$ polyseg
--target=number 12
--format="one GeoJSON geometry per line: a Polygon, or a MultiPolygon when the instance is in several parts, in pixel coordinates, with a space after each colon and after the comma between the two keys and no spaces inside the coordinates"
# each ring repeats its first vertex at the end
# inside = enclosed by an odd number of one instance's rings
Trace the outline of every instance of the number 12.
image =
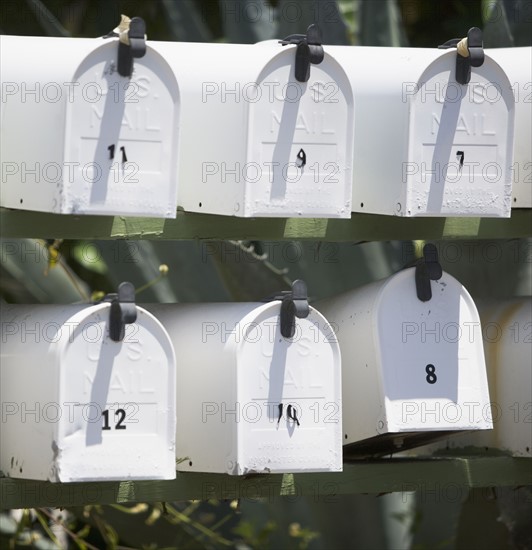
{"type": "MultiPolygon", "coordinates": [[[[117,409],[115,412],[115,416],[119,415],[119,419],[114,428],[118,430],[121,429],[126,429],[126,427],[123,423],[126,417],[126,413],[124,409],[117,409]]],[[[110,430],[111,428],[109,425],[109,410],[103,410],[102,413],[103,421],[103,425],[102,430],[110,430]]]]}

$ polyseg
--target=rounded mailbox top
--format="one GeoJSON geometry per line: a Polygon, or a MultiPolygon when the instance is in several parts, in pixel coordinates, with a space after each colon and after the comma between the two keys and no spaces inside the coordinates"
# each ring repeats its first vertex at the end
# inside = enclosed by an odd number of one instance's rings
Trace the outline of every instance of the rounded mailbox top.
{"type": "Polygon", "coordinates": [[[69,336],[65,331],[57,345],[57,359],[59,363],[59,403],[71,403],[69,422],[58,423],[56,444],[58,457],[56,461],[57,478],[63,481],[106,479],[167,479],[175,476],[175,411],[176,357],[168,333],[153,315],[137,306],[137,318],[134,323],[125,325],[125,335],[122,341],[113,341],[109,334],[110,303],[102,303],[80,311],[68,319],[67,323],[72,329],[69,336]]]}
{"type": "Polygon", "coordinates": [[[321,313],[311,307],[308,317],[301,319],[295,317],[295,335],[291,338],[282,337],[280,319],[281,301],[274,301],[257,307],[247,314],[238,324],[227,345],[235,345],[239,376],[249,378],[250,387],[261,393],[261,389],[269,388],[270,394],[275,386],[279,392],[286,392],[291,388],[300,395],[306,393],[312,394],[317,384],[321,387],[324,380],[331,385],[331,390],[340,388],[341,359],[340,348],[333,328],[321,313]],[[273,383],[267,384],[267,379],[273,383]]]}
{"type": "Polygon", "coordinates": [[[479,319],[477,308],[467,289],[456,279],[444,271],[441,278],[434,281],[430,281],[432,296],[430,300],[424,302],[418,299],[416,289],[416,268],[412,267],[401,271],[386,280],[380,288],[379,293],[376,299],[379,305],[378,314],[381,318],[388,314],[393,318],[404,320],[409,316],[416,320],[420,320],[424,317],[431,317],[456,321],[460,319],[465,320],[470,319],[475,320],[479,319]]]}
{"type": "Polygon", "coordinates": [[[57,333],[55,352],[60,365],[66,364],[76,366],[76,371],[82,364],[93,365],[97,364],[124,365],[140,365],[149,366],[152,362],[172,370],[175,366],[175,353],[168,334],[166,330],[154,316],[143,308],[137,306],[137,318],[135,323],[125,325],[125,335],[122,341],[116,342],[111,339],[109,333],[109,325],[110,303],[103,303],[77,310],[62,323],[61,330],[57,333]]]}
{"type": "Polygon", "coordinates": [[[281,301],[275,301],[256,308],[244,317],[233,339],[241,338],[237,345],[237,401],[242,407],[241,421],[237,423],[239,446],[236,465],[228,471],[233,474],[264,472],[339,471],[342,465],[341,399],[341,356],[335,333],[325,318],[312,307],[307,318],[295,318],[295,332],[292,338],[282,337],[280,317],[281,301]]]}
{"type": "Polygon", "coordinates": [[[70,101],[66,105],[66,134],[65,159],[91,167],[91,175],[76,171],[65,197],[62,213],[78,212],[82,213],[143,215],[161,217],[175,217],[177,194],[177,167],[176,163],[180,114],[180,90],[173,70],[163,56],[150,46],[143,57],[134,59],[132,77],[121,76],[117,56],[117,41],[112,40],[96,48],[80,61],[73,78],[76,84],[70,101]]]}
{"type": "Polygon", "coordinates": [[[338,343],[333,329],[325,317],[313,307],[309,305],[309,315],[303,319],[295,317],[295,335],[291,338],[284,338],[280,332],[281,323],[280,322],[281,300],[273,300],[273,301],[259,305],[244,315],[240,322],[240,330],[236,330],[231,334],[233,343],[244,346],[260,342],[273,346],[280,341],[285,340],[287,345],[294,345],[306,338],[310,339],[319,347],[323,346],[330,347],[340,354],[338,343]],[[311,336],[314,332],[325,334],[321,337],[311,336]]]}
{"type": "Polygon", "coordinates": [[[2,389],[9,387],[11,399],[44,402],[47,413],[30,425],[20,441],[31,441],[31,453],[27,454],[27,447],[13,444],[13,452],[27,458],[25,473],[31,478],[65,482],[140,479],[173,479],[175,475],[175,449],[176,357],[168,333],[153,315],[135,304],[136,318],[131,314],[120,317],[126,322],[123,339],[116,341],[110,338],[111,310],[113,306],[113,321],[129,302],[106,302],[95,305],[19,305],[2,308],[2,325],[6,344],[2,348],[2,389]]]}
{"type": "Polygon", "coordinates": [[[476,306],[467,290],[452,276],[444,272],[439,280],[430,281],[432,297],[425,302],[417,298],[415,267],[398,273],[386,281],[376,297],[373,321],[376,332],[376,352],[381,369],[384,394],[388,399],[398,402],[420,399],[441,399],[458,404],[466,397],[484,403],[487,393],[485,362],[480,321],[476,306]]]}

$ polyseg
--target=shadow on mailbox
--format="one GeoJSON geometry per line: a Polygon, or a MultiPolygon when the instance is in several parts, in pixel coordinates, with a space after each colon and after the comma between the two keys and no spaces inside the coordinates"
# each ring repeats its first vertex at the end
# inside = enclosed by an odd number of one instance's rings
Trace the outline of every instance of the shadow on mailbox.
{"type": "MultiPolygon", "coordinates": [[[[307,215],[313,213],[336,217],[350,217],[353,158],[354,118],[353,95],[350,82],[342,67],[326,52],[322,64],[310,66],[310,79],[306,82],[298,82],[295,77],[295,53],[292,47],[276,55],[261,72],[256,81],[261,93],[259,99],[249,104],[249,125],[248,162],[260,166],[260,177],[256,180],[247,182],[250,208],[259,215],[280,214],[284,211],[307,215]]],[[[265,47],[259,44],[255,47],[265,47]]]]}
{"type": "Polygon", "coordinates": [[[109,330],[110,303],[102,303],[91,306],[9,306],[2,309],[2,352],[0,370],[1,379],[2,425],[0,432],[0,468],[7,476],[65,482],[141,479],[175,479],[175,353],[168,335],[156,318],[141,308],[136,308],[136,321],[126,326],[125,335],[121,341],[111,340],[109,330]]]}
{"type": "MultiPolygon", "coordinates": [[[[112,374],[117,372],[117,367],[113,372],[113,367],[115,360],[120,354],[122,346],[122,342],[116,342],[106,346],[100,345],[96,369],[92,383],[92,387],[90,397],[90,403],[102,411],[107,409],[106,405],[108,401],[111,385],[112,374]]],[[[102,444],[104,430],[99,423],[93,422],[88,424],[86,431],[86,446],[102,444]]]]}
{"type": "Polygon", "coordinates": [[[377,311],[380,364],[383,375],[384,392],[388,399],[395,400],[446,398],[451,402],[458,402],[459,366],[466,371],[470,368],[467,362],[477,361],[478,357],[467,353],[467,347],[459,345],[461,338],[470,339],[469,334],[460,334],[475,322],[464,308],[464,298],[459,291],[462,287],[456,280],[448,278],[431,282],[433,293],[431,300],[424,303],[416,298],[413,278],[410,273],[408,276],[398,277],[395,282],[384,287],[378,301],[377,311]]]}
{"type": "Polygon", "coordinates": [[[307,318],[295,318],[295,332],[292,337],[283,337],[280,327],[281,300],[276,299],[267,303],[192,304],[153,304],[148,306],[166,328],[180,357],[177,376],[177,427],[176,446],[178,470],[233,474],[338,471],[342,469],[342,431],[340,349],[325,318],[310,306],[307,318]]]}
{"type": "Polygon", "coordinates": [[[342,354],[342,370],[344,443],[354,455],[385,454],[419,445],[443,437],[450,432],[491,429],[490,405],[480,323],[477,309],[467,290],[454,278],[438,269],[425,280],[422,259],[415,268],[406,269],[385,280],[370,284],[337,297],[321,301],[316,304],[335,327],[342,354]]]}
{"type": "Polygon", "coordinates": [[[238,401],[243,407],[242,421],[237,425],[239,445],[237,462],[243,473],[260,472],[333,471],[342,455],[338,453],[341,443],[341,417],[339,397],[339,351],[335,342],[328,342],[326,334],[326,321],[316,311],[312,311],[308,318],[297,319],[294,338],[286,338],[281,335],[278,304],[255,310],[241,322],[250,326],[238,347],[238,401]],[[255,341],[259,332],[263,336],[259,341],[255,341]]]}
{"type": "Polygon", "coordinates": [[[509,217],[511,205],[514,116],[515,104],[511,85],[503,70],[487,55],[481,67],[475,67],[469,83],[464,85],[457,82],[454,73],[455,53],[447,53],[430,64],[420,77],[418,89],[412,98],[410,117],[409,159],[420,165],[408,175],[410,214],[439,215],[445,213],[458,216],[477,215],[509,217]]]}
{"type": "Polygon", "coordinates": [[[160,54],[148,47],[145,56],[135,60],[132,78],[120,76],[116,66],[116,43],[111,42],[96,49],[82,61],[74,76],[73,100],[67,104],[65,157],[76,169],[69,196],[74,214],[79,211],[97,214],[122,214],[175,217],[177,205],[177,153],[180,109],[178,84],[172,70],[160,54]]]}

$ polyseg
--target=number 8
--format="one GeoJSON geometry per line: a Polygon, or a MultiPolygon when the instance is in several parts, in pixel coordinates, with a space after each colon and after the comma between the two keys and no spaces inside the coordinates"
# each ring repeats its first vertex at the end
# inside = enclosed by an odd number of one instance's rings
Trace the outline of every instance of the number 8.
{"type": "Polygon", "coordinates": [[[431,384],[435,384],[437,380],[437,377],[435,371],[435,366],[431,364],[430,364],[426,366],[425,370],[427,374],[426,379],[427,383],[431,384]]]}

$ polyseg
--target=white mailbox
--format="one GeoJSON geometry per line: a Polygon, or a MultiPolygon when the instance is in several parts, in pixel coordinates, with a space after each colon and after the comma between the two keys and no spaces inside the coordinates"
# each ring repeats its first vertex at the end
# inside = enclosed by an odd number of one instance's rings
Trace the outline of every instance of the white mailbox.
{"type": "Polygon", "coordinates": [[[492,59],[487,50],[482,66],[472,68],[470,83],[461,85],[455,78],[457,50],[362,47],[331,47],[330,52],[350,77],[357,75],[354,91],[356,129],[354,154],[353,211],[400,216],[451,216],[510,217],[512,187],[511,176],[514,123],[514,99],[508,78],[501,66],[492,59]]]}
{"type": "Polygon", "coordinates": [[[306,44],[308,37],[297,37],[292,41],[301,43],[283,46],[276,41],[267,41],[254,45],[157,43],[156,48],[170,63],[180,83],[183,101],[182,131],[186,138],[181,143],[179,179],[183,183],[179,192],[179,204],[188,211],[246,217],[304,217],[347,218],[351,217],[351,194],[353,171],[354,110],[352,85],[343,68],[329,52],[329,46],[306,44]],[[295,74],[301,70],[296,52],[305,51],[305,46],[317,50],[315,58],[310,52],[307,67],[309,74],[295,74]]]}
{"type": "Polygon", "coordinates": [[[522,298],[481,309],[484,342],[492,407],[493,430],[482,435],[482,440],[477,433],[471,436],[471,444],[476,445],[484,439],[484,446],[499,449],[517,456],[532,457],[532,298],[522,298]]]}
{"type": "Polygon", "coordinates": [[[132,76],[122,76],[118,70],[118,41],[114,39],[80,39],[1,36],[2,91],[1,158],[2,165],[1,206],[5,207],[65,214],[93,214],[139,216],[175,218],[177,207],[177,164],[180,101],[177,81],[165,60],[148,45],[144,57],[134,58],[132,76]]]}
{"type": "Polygon", "coordinates": [[[532,457],[532,345],[530,337],[532,326],[532,298],[523,298],[480,306],[480,310],[491,400],[490,405],[482,413],[493,421],[493,429],[485,432],[472,432],[452,437],[425,449],[419,449],[417,454],[431,454],[445,448],[463,449],[473,447],[482,452],[492,453],[494,449],[519,457],[532,457]]]}
{"type": "Polygon", "coordinates": [[[109,334],[109,318],[113,304],[104,303],[93,306],[5,306],[2,311],[1,390],[2,421],[0,428],[0,468],[6,476],[64,482],[175,478],[175,354],[167,333],[159,322],[145,310],[137,308],[137,321],[126,326],[123,341],[113,341],[109,334]]]}
{"type": "Polygon", "coordinates": [[[342,369],[344,442],[354,453],[381,454],[401,450],[441,436],[450,431],[491,429],[492,423],[485,415],[485,408],[490,406],[479,317],[474,303],[465,288],[449,274],[440,272],[437,281],[423,275],[422,266],[406,269],[389,278],[315,304],[335,328],[342,354],[342,369]]]}
{"type": "Polygon", "coordinates": [[[512,170],[513,197],[512,208],[532,208],[532,102],[531,98],[532,88],[532,47],[520,47],[518,48],[505,48],[489,50],[489,55],[504,69],[508,76],[515,98],[516,105],[514,151],[512,170]]]}
{"type": "Polygon", "coordinates": [[[339,348],[325,318],[311,307],[306,318],[296,320],[294,337],[285,339],[280,332],[280,300],[264,304],[252,303],[193,305],[152,305],[148,308],[159,318],[169,332],[179,358],[177,377],[177,469],[183,471],[213,472],[237,475],[257,473],[309,472],[342,471],[341,382],[339,348]]]}

